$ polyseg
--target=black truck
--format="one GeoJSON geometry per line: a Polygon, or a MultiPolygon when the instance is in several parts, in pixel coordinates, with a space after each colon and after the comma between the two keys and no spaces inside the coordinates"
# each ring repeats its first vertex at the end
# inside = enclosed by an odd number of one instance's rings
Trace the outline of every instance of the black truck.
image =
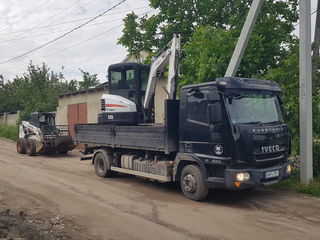
{"type": "Polygon", "coordinates": [[[97,175],[101,177],[113,176],[117,173],[124,173],[164,182],[180,182],[183,194],[188,198],[194,200],[201,200],[206,197],[210,188],[243,189],[272,184],[291,176],[291,167],[287,159],[290,154],[290,135],[288,127],[284,121],[284,112],[283,103],[280,96],[281,90],[276,83],[264,80],[228,77],[224,77],[211,82],[186,86],[180,90],[180,100],[165,100],[165,120],[163,124],[143,123],[136,125],[94,124],[79,124],[75,126],[76,142],[85,146],[84,154],[91,156],[82,159],[91,159],[97,175]]]}

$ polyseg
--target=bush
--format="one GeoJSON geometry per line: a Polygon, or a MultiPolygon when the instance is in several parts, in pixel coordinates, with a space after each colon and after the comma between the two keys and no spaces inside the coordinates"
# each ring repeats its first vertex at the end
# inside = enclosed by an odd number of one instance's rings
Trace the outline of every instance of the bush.
{"type": "MultiPolygon", "coordinates": [[[[319,178],[320,178],[320,139],[314,139],[313,144],[313,173],[314,177],[319,178]]],[[[289,157],[289,159],[288,159],[291,163],[294,172],[299,172],[300,170],[300,157],[299,155],[296,155],[289,157]]]]}
{"type": "Polygon", "coordinates": [[[2,137],[10,139],[14,141],[16,141],[18,138],[18,126],[14,125],[8,125],[0,124],[0,137],[2,137]]]}

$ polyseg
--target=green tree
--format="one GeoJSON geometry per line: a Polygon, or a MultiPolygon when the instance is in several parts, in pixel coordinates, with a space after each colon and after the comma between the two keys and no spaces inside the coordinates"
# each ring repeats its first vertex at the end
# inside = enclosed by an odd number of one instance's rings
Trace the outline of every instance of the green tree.
{"type": "MultiPolygon", "coordinates": [[[[174,0],[163,1],[159,0],[150,0],[150,6],[160,12],[151,16],[144,15],[140,18],[133,13],[129,14],[124,21],[125,25],[122,36],[119,40],[119,43],[127,48],[130,54],[138,55],[141,50],[145,50],[150,52],[160,49],[169,42],[174,33],[181,33],[183,44],[187,45],[195,40],[199,41],[204,33],[203,26],[208,31],[221,35],[223,31],[232,31],[232,33],[226,34],[225,39],[226,48],[234,48],[236,40],[239,35],[252,0],[205,0],[201,1],[191,0],[182,0],[178,1],[174,0]]],[[[262,8],[254,31],[249,43],[249,48],[252,49],[253,55],[246,52],[243,62],[238,74],[242,76],[250,76],[254,74],[262,74],[268,70],[277,66],[279,62],[285,55],[287,46],[291,44],[293,38],[290,34],[294,28],[293,23],[297,21],[298,16],[297,9],[297,0],[278,1],[272,0],[266,0],[262,8]]],[[[216,63],[216,59],[209,62],[216,63]]],[[[210,68],[216,68],[216,66],[211,65],[210,68]]],[[[211,39],[206,39],[209,44],[211,39]]],[[[206,67],[206,71],[212,71],[206,67]]],[[[184,72],[184,67],[181,68],[182,72],[184,72]]],[[[231,53],[225,52],[226,55],[231,53]]]]}
{"type": "Polygon", "coordinates": [[[214,29],[209,26],[206,27],[198,28],[192,35],[189,43],[185,44],[184,49],[184,57],[181,62],[181,77],[178,83],[182,86],[188,84],[198,83],[215,80],[215,78],[223,76],[233,51],[237,36],[232,30],[214,29]]]}
{"type": "Polygon", "coordinates": [[[88,72],[86,72],[81,69],[80,70],[82,74],[82,81],[80,81],[78,82],[79,86],[79,90],[84,90],[89,89],[89,88],[98,86],[100,83],[98,77],[97,79],[97,74],[91,74],[88,72]]]}
{"type": "MultiPolygon", "coordinates": [[[[279,67],[269,70],[262,78],[269,80],[274,81],[280,84],[282,91],[282,96],[285,103],[286,115],[286,120],[291,132],[292,141],[293,145],[293,152],[298,154],[299,150],[299,55],[298,42],[289,49],[287,57],[279,63],[279,67]]],[[[313,96],[313,125],[314,137],[319,139],[320,137],[320,91],[313,96]]]]}
{"type": "Polygon", "coordinates": [[[26,73],[24,73],[22,77],[17,76],[11,81],[5,82],[0,82],[0,112],[14,112],[18,110],[23,110],[23,118],[27,116],[32,112],[37,111],[55,111],[58,104],[58,95],[66,92],[78,90],[77,85],[78,85],[76,80],[66,81],[62,73],[54,73],[44,62],[41,66],[37,66],[30,62],[26,73]]]}

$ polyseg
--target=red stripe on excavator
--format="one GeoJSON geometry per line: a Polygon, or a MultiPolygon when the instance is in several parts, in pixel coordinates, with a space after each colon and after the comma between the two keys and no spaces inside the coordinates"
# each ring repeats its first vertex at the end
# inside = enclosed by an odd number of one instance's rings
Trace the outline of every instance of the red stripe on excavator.
{"type": "Polygon", "coordinates": [[[113,104],[106,104],[106,107],[127,107],[123,105],[113,104]]]}

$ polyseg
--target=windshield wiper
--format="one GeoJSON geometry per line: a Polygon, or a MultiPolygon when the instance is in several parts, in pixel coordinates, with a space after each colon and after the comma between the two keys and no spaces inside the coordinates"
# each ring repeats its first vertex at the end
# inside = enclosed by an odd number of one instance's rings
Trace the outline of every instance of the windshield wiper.
{"type": "Polygon", "coordinates": [[[234,99],[238,100],[242,98],[248,96],[245,94],[241,94],[240,96],[240,94],[236,96],[232,96],[232,99],[234,99]]]}
{"type": "Polygon", "coordinates": [[[266,122],[266,124],[270,124],[279,123],[283,123],[283,122],[278,120],[276,121],[266,122]]]}

